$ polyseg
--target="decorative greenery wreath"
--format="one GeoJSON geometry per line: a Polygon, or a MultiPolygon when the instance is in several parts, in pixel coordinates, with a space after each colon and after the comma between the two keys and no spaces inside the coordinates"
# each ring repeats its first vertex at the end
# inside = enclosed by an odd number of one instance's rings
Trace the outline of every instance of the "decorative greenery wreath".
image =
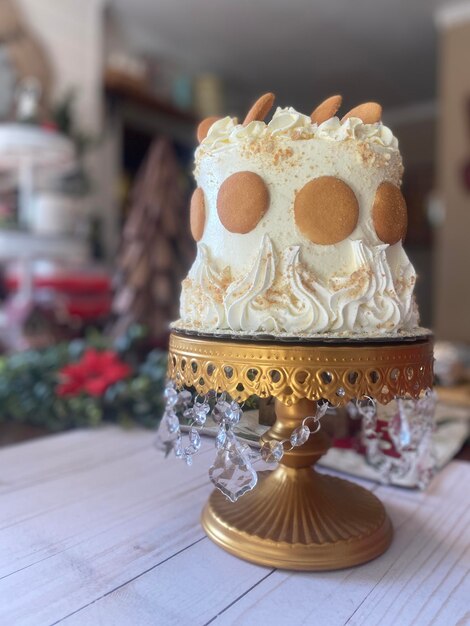
{"type": "Polygon", "coordinates": [[[0,422],[14,422],[44,427],[51,431],[58,431],[76,427],[95,426],[104,422],[118,423],[122,425],[140,424],[146,427],[153,427],[158,423],[163,411],[163,390],[165,381],[167,354],[161,350],[145,349],[146,330],[140,326],[132,326],[126,335],[114,341],[102,334],[95,331],[85,339],[59,344],[41,351],[31,350],[0,358],[0,422]]]}

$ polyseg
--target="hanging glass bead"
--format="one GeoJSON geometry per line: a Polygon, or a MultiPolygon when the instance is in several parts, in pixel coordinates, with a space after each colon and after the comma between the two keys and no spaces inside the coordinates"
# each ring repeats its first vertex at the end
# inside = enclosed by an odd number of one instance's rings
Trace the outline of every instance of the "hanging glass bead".
{"type": "Polygon", "coordinates": [[[215,405],[211,415],[214,422],[218,424],[225,420],[227,414],[230,410],[230,403],[225,400],[226,399],[219,398],[215,405]]]}
{"type": "Polygon", "coordinates": [[[178,393],[171,382],[170,384],[167,384],[164,390],[164,396],[166,400],[166,404],[167,408],[174,407],[176,404],[178,400],[178,393]]]}
{"type": "Polygon", "coordinates": [[[190,422],[195,421],[194,412],[194,407],[190,407],[183,411],[183,417],[186,421],[190,422]]]}
{"type": "Polygon", "coordinates": [[[375,436],[376,424],[376,403],[372,398],[366,397],[356,402],[356,406],[359,413],[362,417],[362,424],[365,437],[366,436],[375,436]]]}
{"type": "Polygon", "coordinates": [[[206,421],[208,415],[210,411],[210,404],[205,400],[199,403],[197,401],[194,405],[193,410],[193,418],[196,423],[200,426],[204,425],[206,421]]]}
{"type": "Polygon", "coordinates": [[[174,447],[175,435],[171,435],[168,430],[168,427],[165,420],[162,419],[158,428],[157,433],[154,444],[157,449],[164,452],[166,458],[174,447]]]}
{"type": "Polygon", "coordinates": [[[376,405],[374,399],[367,397],[365,397],[356,401],[356,405],[358,410],[363,417],[373,418],[376,414],[376,405]]]}
{"type": "Polygon", "coordinates": [[[225,415],[225,420],[231,425],[238,424],[242,415],[242,409],[236,401],[231,401],[229,408],[225,415]]]}
{"type": "Polygon", "coordinates": [[[410,422],[415,412],[415,401],[410,399],[403,399],[401,398],[397,400],[397,409],[388,425],[388,431],[397,452],[401,453],[411,446],[411,429],[410,422]]]}
{"type": "Polygon", "coordinates": [[[201,444],[201,438],[199,432],[193,427],[191,427],[189,433],[189,440],[191,445],[192,445],[196,452],[200,450],[201,444]]]}
{"type": "Polygon", "coordinates": [[[268,463],[279,463],[284,455],[284,449],[283,445],[280,441],[274,440],[270,440],[263,443],[260,449],[261,458],[268,463]]]}
{"type": "Polygon", "coordinates": [[[178,399],[177,403],[179,407],[186,408],[189,406],[192,401],[192,396],[191,392],[185,389],[184,389],[178,393],[178,399]]]}
{"type": "Polygon", "coordinates": [[[176,433],[180,429],[180,425],[179,420],[176,414],[172,411],[167,411],[162,419],[166,421],[167,427],[170,434],[176,433]]]}
{"type": "Polygon", "coordinates": [[[306,425],[301,425],[292,431],[290,438],[290,442],[293,447],[298,447],[303,445],[308,439],[310,435],[310,430],[306,425]]]}
{"type": "Polygon", "coordinates": [[[173,448],[175,456],[179,458],[183,456],[183,445],[182,436],[180,432],[179,432],[173,443],[173,448]]]}
{"type": "Polygon", "coordinates": [[[329,403],[325,401],[321,403],[317,403],[317,408],[315,416],[316,420],[318,420],[322,419],[327,412],[327,411],[329,407],[329,403]]]}

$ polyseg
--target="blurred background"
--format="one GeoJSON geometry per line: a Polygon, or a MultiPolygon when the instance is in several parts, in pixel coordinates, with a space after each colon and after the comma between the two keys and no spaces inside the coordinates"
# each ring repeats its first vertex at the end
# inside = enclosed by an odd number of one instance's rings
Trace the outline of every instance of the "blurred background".
{"type": "Polygon", "coordinates": [[[96,423],[105,418],[152,424],[158,411],[155,390],[163,379],[168,322],[177,317],[179,285],[196,253],[188,233],[188,202],[193,184],[191,173],[197,121],[209,115],[243,114],[254,99],[266,90],[276,92],[278,104],[310,113],[314,105],[333,93],[343,93],[345,110],[370,99],[383,104],[385,122],[398,137],[405,164],[404,191],[410,213],[406,248],[419,274],[417,294],[423,324],[436,330],[445,382],[458,387],[469,403],[470,271],[470,1],[457,4],[443,0],[389,0],[380,4],[372,0],[202,0],[191,2],[157,0],[0,0],[0,353],[0,419],[29,427],[28,434],[96,423]],[[92,370],[112,372],[95,385],[85,378],[92,370]],[[73,386],[59,385],[71,362],[85,365],[64,378],[73,386]],[[105,347],[107,362],[100,361],[105,347]]]}

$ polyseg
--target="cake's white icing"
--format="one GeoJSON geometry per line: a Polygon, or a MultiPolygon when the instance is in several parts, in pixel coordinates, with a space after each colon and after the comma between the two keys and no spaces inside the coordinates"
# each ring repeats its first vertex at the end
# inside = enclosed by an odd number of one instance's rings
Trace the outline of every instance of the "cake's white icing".
{"type": "Polygon", "coordinates": [[[398,150],[398,142],[391,130],[380,122],[375,124],[365,124],[358,118],[350,117],[342,123],[338,117],[332,117],[319,125],[312,123],[310,117],[300,113],[289,106],[288,108],[278,108],[268,124],[261,121],[254,121],[245,126],[236,123],[236,119],[229,117],[222,118],[212,125],[196,154],[196,158],[208,150],[215,152],[229,148],[243,141],[269,137],[290,139],[295,131],[297,139],[307,138],[329,139],[333,141],[343,141],[349,139],[363,140],[396,151],[398,150]]]}
{"type": "Polygon", "coordinates": [[[309,117],[289,108],[278,109],[269,123],[254,121],[245,127],[228,117],[215,122],[196,152],[196,180],[204,192],[206,221],[196,260],[183,284],[179,326],[206,331],[228,330],[246,332],[284,333],[313,335],[321,333],[380,335],[411,330],[418,326],[418,318],[413,296],[415,273],[400,242],[390,246],[380,241],[374,229],[371,212],[377,187],[385,181],[401,186],[402,164],[397,140],[383,123],[365,124],[357,118],[350,118],[342,123],[334,117],[318,125],[312,123],[309,117]],[[334,176],[346,182],[355,193],[359,207],[359,221],[349,237],[334,245],[316,245],[304,237],[295,224],[293,207],[296,192],[311,180],[322,176],[334,176]],[[240,171],[250,171],[259,174],[267,185],[270,195],[269,209],[252,231],[246,234],[235,234],[227,231],[219,220],[216,202],[220,186],[229,176],[240,171]]]}
{"type": "Polygon", "coordinates": [[[361,241],[350,241],[353,259],[350,275],[333,276],[326,284],[316,279],[300,262],[301,246],[289,246],[279,256],[275,253],[271,240],[265,235],[255,261],[245,274],[237,278],[226,272],[225,277],[215,272],[205,245],[199,244],[197,258],[183,286],[181,308],[200,320],[200,327],[209,331],[226,328],[236,331],[276,333],[284,331],[293,333],[312,334],[333,331],[343,334],[352,331],[363,334],[373,329],[376,334],[416,328],[418,322],[416,310],[413,304],[413,290],[415,282],[415,273],[409,260],[402,267],[395,287],[386,254],[386,244],[371,247],[361,241]]]}

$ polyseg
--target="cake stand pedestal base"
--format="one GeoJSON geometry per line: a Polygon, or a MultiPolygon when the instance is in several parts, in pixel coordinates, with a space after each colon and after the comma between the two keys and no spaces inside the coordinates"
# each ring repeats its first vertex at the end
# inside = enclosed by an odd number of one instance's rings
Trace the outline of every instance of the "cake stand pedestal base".
{"type": "Polygon", "coordinates": [[[260,481],[255,490],[245,495],[236,503],[231,503],[218,491],[213,492],[203,511],[202,524],[208,536],[217,544],[229,552],[246,560],[262,565],[292,570],[329,570],[349,567],[369,561],[383,553],[391,543],[393,530],[382,503],[373,494],[361,487],[342,479],[321,474],[310,468],[295,470],[282,466],[273,472],[259,473],[260,481]]]}
{"type": "MultiPolygon", "coordinates": [[[[216,543],[234,555],[261,565],[294,570],[328,570],[348,567],[369,561],[383,553],[390,545],[393,533],[391,524],[382,504],[372,493],[353,483],[339,478],[318,473],[312,466],[326,451],[330,444],[328,435],[323,429],[311,436],[306,444],[285,454],[278,468],[271,472],[259,472],[259,483],[254,490],[242,496],[235,504],[218,491],[213,492],[202,514],[202,524],[209,537],[216,543]]],[[[304,417],[315,413],[316,403],[305,398],[288,407],[276,399],[276,423],[266,435],[266,439],[283,439],[304,417]]]]}

